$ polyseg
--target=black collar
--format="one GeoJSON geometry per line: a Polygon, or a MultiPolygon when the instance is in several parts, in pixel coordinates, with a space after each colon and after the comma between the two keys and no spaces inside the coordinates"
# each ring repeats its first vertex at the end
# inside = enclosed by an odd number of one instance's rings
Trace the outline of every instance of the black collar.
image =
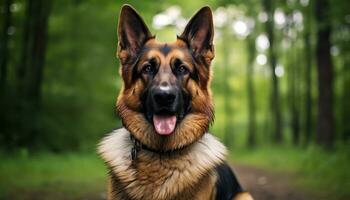
{"type": "Polygon", "coordinates": [[[133,144],[133,146],[131,150],[131,156],[132,160],[135,160],[137,157],[137,153],[143,149],[154,153],[166,155],[169,155],[173,153],[178,152],[186,148],[187,146],[179,148],[180,149],[164,150],[159,150],[151,148],[143,144],[138,140],[131,134],[130,133],[130,138],[133,144]]]}

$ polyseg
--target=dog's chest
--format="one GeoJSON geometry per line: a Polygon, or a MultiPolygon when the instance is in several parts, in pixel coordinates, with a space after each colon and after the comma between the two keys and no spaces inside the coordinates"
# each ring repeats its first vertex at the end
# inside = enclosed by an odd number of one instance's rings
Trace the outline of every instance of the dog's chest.
{"type": "Polygon", "coordinates": [[[144,150],[139,151],[136,159],[132,161],[130,152],[133,145],[129,137],[128,132],[124,129],[112,134],[103,140],[99,148],[101,155],[111,169],[111,189],[116,196],[115,200],[120,198],[141,199],[201,199],[209,199],[215,183],[215,176],[213,172],[214,167],[224,159],[225,153],[225,147],[212,136],[207,134],[192,147],[187,150],[180,153],[168,155],[158,154],[144,150]],[[116,198],[121,195],[126,196],[116,198]]]}
{"type": "Polygon", "coordinates": [[[176,158],[172,159],[146,155],[144,154],[140,154],[137,159],[130,164],[126,170],[120,170],[115,168],[111,171],[115,176],[115,184],[118,184],[119,192],[126,192],[127,196],[133,199],[155,199],[159,200],[166,199],[208,199],[206,198],[199,198],[200,193],[204,190],[208,192],[204,195],[209,198],[211,191],[215,182],[215,177],[211,169],[200,169],[195,166],[195,164],[185,158],[181,159],[176,158]]]}

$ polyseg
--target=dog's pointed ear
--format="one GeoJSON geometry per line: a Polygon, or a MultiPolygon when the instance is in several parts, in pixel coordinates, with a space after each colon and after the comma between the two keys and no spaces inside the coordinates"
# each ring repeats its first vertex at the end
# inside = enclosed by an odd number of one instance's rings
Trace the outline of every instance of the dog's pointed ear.
{"type": "Polygon", "coordinates": [[[123,65],[130,58],[135,58],[137,54],[141,49],[145,42],[149,39],[153,37],[150,32],[148,28],[141,17],[136,11],[136,10],[129,5],[124,5],[121,10],[119,18],[118,27],[118,38],[119,44],[117,53],[123,65]]]}
{"type": "Polygon", "coordinates": [[[184,31],[180,36],[181,39],[185,40],[192,50],[196,58],[199,56],[205,59],[208,65],[214,57],[214,50],[213,41],[214,33],[213,18],[211,9],[207,6],[200,9],[190,20],[186,26],[184,31]]]}

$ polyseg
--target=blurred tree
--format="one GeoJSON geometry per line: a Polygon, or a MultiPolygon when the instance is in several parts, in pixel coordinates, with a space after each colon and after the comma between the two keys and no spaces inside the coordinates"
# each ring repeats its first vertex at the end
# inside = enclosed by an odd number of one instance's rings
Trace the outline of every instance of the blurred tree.
{"type": "MultiPolygon", "coordinates": [[[[343,74],[343,78],[342,97],[342,102],[343,102],[341,107],[342,111],[341,114],[342,131],[342,139],[344,143],[345,143],[349,142],[350,134],[350,125],[349,121],[350,117],[350,94],[349,90],[350,86],[350,58],[348,55],[344,57],[343,70],[342,69],[343,74]]],[[[345,50],[347,54],[349,50],[345,50]]]]}
{"type": "Polygon", "coordinates": [[[25,19],[24,23],[21,58],[17,71],[18,100],[19,107],[17,112],[19,113],[20,123],[23,123],[19,143],[20,146],[24,146],[33,145],[38,136],[38,121],[37,123],[40,108],[41,88],[45,58],[48,36],[48,20],[51,4],[51,0],[28,0],[26,3],[25,19]]]}
{"type": "Polygon", "coordinates": [[[334,130],[333,123],[333,67],[330,52],[331,42],[330,44],[331,28],[331,24],[329,12],[329,0],[319,0],[315,2],[315,14],[318,25],[317,28],[316,57],[318,72],[318,107],[317,130],[317,142],[324,147],[328,149],[332,148],[333,141],[333,137],[334,130]]]}
{"type": "Polygon", "coordinates": [[[301,69],[298,69],[298,65],[297,60],[298,60],[297,55],[296,41],[294,39],[290,38],[290,48],[288,52],[288,60],[287,73],[288,81],[287,79],[288,91],[288,103],[290,112],[290,129],[292,137],[293,144],[296,145],[299,143],[300,132],[299,116],[298,101],[297,94],[298,96],[297,85],[299,81],[298,72],[301,69]]]}
{"type": "Polygon", "coordinates": [[[224,118],[224,140],[226,145],[230,147],[232,144],[233,146],[234,139],[233,135],[234,137],[233,119],[234,115],[232,109],[232,97],[231,99],[232,94],[232,90],[230,87],[229,82],[229,78],[232,74],[230,68],[231,68],[230,61],[230,54],[232,54],[232,50],[230,47],[230,39],[231,35],[229,34],[230,30],[226,26],[221,29],[222,31],[222,37],[226,39],[223,40],[222,47],[222,51],[224,55],[223,60],[223,72],[222,83],[223,87],[224,103],[224,111],[225,109],[224,118]]]}
{"type": "MultiPolygon", "coordinates": [[[[251,29],[251,33],[247,36],[246,41],[247,56],[246,75],[247,92],[248,116],[248,139],[247,141],[248,147],[255,147],[256,145],[256,106],[255,99],[256,93],[255,95],[254,78],[254,66],[256,54],[255,42],[257,35],[258,23],[255,23],[258,19],[257,20],[255,13],[261,8],[258,6],[252,6],[248,5],[247,9],[247,13],[248,17],[251,17],[251,20],[254,20],[254,25],[251,29]]],[[[254,2],[249,1],[250,4],[254,2]]]]}
{"type": "Polygon", "coordinates": [[[296,22],[294,18],[296,11],[294,6],[290,6],[286,13],[287,17],[285,30],[286,34],[286,38],[289,42],[290,46],[288,52],[288,59],[287,61],[288,65],[287,69],[288,69],[287,77],[288,77],[287,83],[288,87],[288,96],[290,111],[290,128],[292,135],[292,141],[294,145],[298,145],[300,138],[300,111],[299,107],[300,93],[300,87],[298,87],[302,82],[300,75],[304,71],[300,67],[301,63],[299,63],[301,59],[298,56],[299,48],[298,44],[299,40],[297,32],[296,22]]]}
{"type": "Polygon", "coordinates": [[[29,46],[30,44],[29,39],[30,35],[30,31],[32,24],[31,19],[33,14],[32,13],[33,2],[32,0],[28,0],[25,4],[26,5],[25,10],[23,26],[22,40],[21,43],[22,47],[21,48],[21,54],[19,64],[18,64],[16,73],[17,77],[17,85],[18,93],[21,94],[23,93],[24,77],[27,70],[27,62],[29,51],[29,46]]]}
{"type": "Polygon", "coordinates": [[[1,7],[4,11],[4,12],[2,19],[3,20],[2,25],[1,39],[0,40],[1,41],[0,46],[0,67],[1,71],[0,80],[0,93],[2,93],[4,88],[6,87],[6,82],[8,70],[8,61],[10,53],[9,50],[9,42],[10,36],[9,32],[11,31],[10,29],[12,22],[12,16],[11,10],[12,0],[5,0],[3,5],[1,5],[1,7]]]}
{"type": "Polygon", "coordinates": [[[20,86],[24,88],[25,94],[36,107],[38,107],[40,103],[40,97],[44,63],[47,44],[48,34],[48,18],[51,4],[50,0],[28,0],[27,9],[27,18],[28,24],[25,24],[26,41],[24,39],[23,49],[24,49],[22,53],[25,54],[24,59],[21,64],[25,70],[22,78],[25,84],[20,86]]]}
{"type": "Polygon", "coordinates": [[[256,52],[255,49],[255,34],[251,34],[246,38],[247,44],[247,70],[246,74],[247,86],[248,111],[248,146],[253,148],[256,144],[256,117],[255,94],[254,83],[253,79],[254,75],[254,64],[256,52]]]}
{"type": "Polygon", "coordinates": [[[334,0],[331,5],[330,10],[332,18],[332,33],[331,40],[332,44],[331,51],[332,57],[334,61],[334,91],[334,111],[335,115],[334,122],[335,122],[334,127],[337,134],[333,137],[338,137],[346,144],[348,144],[350,137],[350,125],[349,121],[350,117],[350,94],[349,90],[350,86],[350,27],[350,9],[348,1],[340,0],[334,0]]]}
{"type": "Polygon", "coordinates": [[[266,24],[266,28],[267,36],[269,40],[270,46],[268,54],[268,58],[271,69],[272,84],[271,97],[271,102],[270,102],[273,119],[273,141],[276,143],[281,143],[283,139],[282,136],[282,119],[280,101],[279,86],[278,79],[275,72],[276,67],[277,63],[277,58],[275,46],[274,41],[275,43],[274,26],[274,16],[275,8],[273,0],[262,0],[264,9],[268,16],[266,24]]]}
{"type": "Polygon", "coordinates": [[[309,144],[312,136],[313,131],[312,122],[313,121],[312,114],[312,89],[312,67],[313,63],[312,62],[313,58],[311,42],[312,19],[312,10],[311,10],[313,3],[314,2],[310,0],[309,5],[305,6],[304,6],[303,10],[304,20],[304,35],[303,33],[304,46],[305,58],[304,56],[305,62],[305,88],[305,122],[304,121],[305,144],[309,144]]]}

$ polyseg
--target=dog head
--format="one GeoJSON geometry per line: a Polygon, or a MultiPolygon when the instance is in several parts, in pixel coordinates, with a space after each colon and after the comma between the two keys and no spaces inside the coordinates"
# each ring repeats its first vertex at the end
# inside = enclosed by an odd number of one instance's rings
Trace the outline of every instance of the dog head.
{"type": "Polygon", "coordinates": [[[209,7],[203,7],[190,20],[182,33],[175,42],[166,43],[158,42],[137,12],[130,5],[124,5],[121,10],[118,27],[118,38],[119,42],[117,53],[121,63],[120,73],[123,79],[123,85],[117,101],[117,110],[125,127],[143,144],[150,148],[163,151],[179,149],[196,141],[207,131],[214,118],[210,84],[211,71],[210,67],[211,61],[214,57],[213,37],[214,33],[212,13],[209,7]]]}

